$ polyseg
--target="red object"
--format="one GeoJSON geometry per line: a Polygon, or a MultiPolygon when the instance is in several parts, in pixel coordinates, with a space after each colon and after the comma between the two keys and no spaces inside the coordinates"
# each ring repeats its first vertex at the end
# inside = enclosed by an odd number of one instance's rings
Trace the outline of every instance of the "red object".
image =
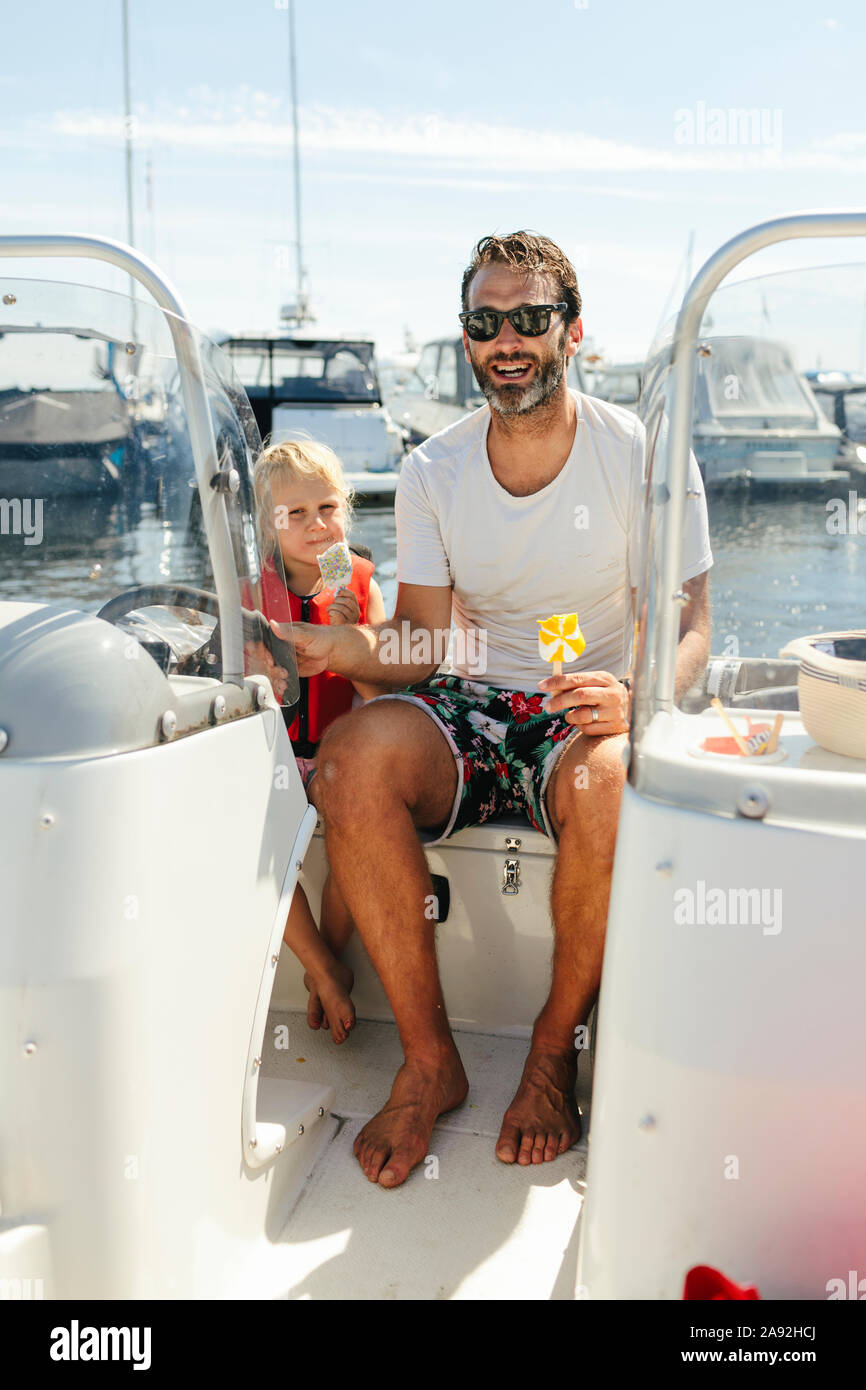
{"type": "MultiPolygon", "coordinates": [[[[297,595],[287,589],[271,564],[266,562],[262,576],[262,603],[265,616],[278,622],[303,621],[320,625],[330,625],[327,609],[334,597],[333,590],[324,590],[311,597],[297,595]]],[[[307,692],[306,740],[316,744],[329,724],[351,708],[355,691],[352,683],[342,676],[327,671],[301,681],[307,692]]],[[[375,568],[373,563],[360,556],[352,554],[353,569],[348,588],[356,595],[360,609],[359,624],[367,621],[370,584],[375,568]]],[[[299,719],[297,716],[288,733],[293,742],[299,739],[299,719]]]]}
{"type": "Polygon", "coordinates": [[[683,1299],[689,1301],[729,1301],[760,1300],[760,1295],[756,1286],[741,1286],[730,1280],[718,1270],[708,1266],[696,1266],[689,1270],[686,1276],[683,1294],[683,1299]]]}
{"type": "MultiPolygon", "coordinates": [[[[729,735],[716,737],[712,736],[705,738],[701,745],[704,751],[739,756],[744,756],[733,737],[729,735]]],[[[754,721],[747,715],[748,731],[740,736],[746,741],[757,733],[770,732],[771,725],[754,721]]]]}

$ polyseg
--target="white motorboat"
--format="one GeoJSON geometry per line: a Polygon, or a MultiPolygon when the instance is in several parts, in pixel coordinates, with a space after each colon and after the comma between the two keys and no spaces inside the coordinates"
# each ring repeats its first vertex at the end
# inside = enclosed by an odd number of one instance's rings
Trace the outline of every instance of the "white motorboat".
{"type": "MultiPolygon", "coordinates": [[[[190,326],[181,301],[156,268],[122,245],[87,237],[0,238],[0,256],[75,255],[105,259],[141,280],[157,306],[138,305],[138,345],[174,422],[160,495],[131,517],[94,508],[73,530],[55,517],[37,556],[4,544],[0,557],[0,860],[5,888],[0,980],[0,1279],[57,1298],[521,1299],[680,1298],[686,1271],[704,1263],[759,1285],[764,1296],[822,1297],[826,1280],[853,1267],[865,1234],[857,1184],[866,1158],[861,1057],[866,1040],[857,993],[866,948],[860,928],[866,765],[815,746],[796,710],[797,660],[712,659],[703,683],[675,710],[672,678],[680,611],[679,568],[698,323],[706,295],[736,257],[787,235],[866,234],[866,215],[789,219],[745,235],[701,272],[685,302],[672,368],[659,373],[648,426],[651,442],[637,609],[635,734],[617,852],[596,1046],[582,1049],[578,1097],[592,1140],[587,1189],[586,1140],[550,1165],[504,1167],[492,1149],[549,976],[551,842],[520,820],[489,823],[427,850],[444,995],[471,1083],[467,1104],[438,1122],[426,1160],[396,1193],[367,1182],[352,1155],[353,1137],[383,1101],[401,1053],[390,1009],[359,942],[349,946],[359,1023],[344,1047],[307,1028],[300,965],[280,947],[286,912],[299,876],[315,909],[326,871],[323,831],[301,788],[280,708],[264,676],[249,673],[260,567],[250,465],[260,442],[250,407],[223,354],[190,326]],[[783,890],[782,930],[679,925],[674,896],[701,881],[733,891],[783,890]],[[783,711],[781,750],[759,762],[700,749],[723,730],[709,700],[718,694],[739,725],[783,711]],[[819,1048],[801,1048],[803,1021],[819,1048]]],[[[126,340],[127,299],[94,289],[70,319],[66,285],[55,285],[51,322],[60,340],[71,331],[126,340]]],[[[15,317],[27,320],[32,282],[14,281],[15,317]]]]}
{"type": "MultiPolygon", "coordinates": [[[[479,388],[470,364],[466,361],[462,339],[456,335],[425,343],[415,366],[401,373],[386,397],[386,403],[393,416],[406,431],[410,442],[415,445],[485,404],[485,398],[479,388]]],[[[568,385],[582,391],[586,389],[578,356],[568,361],[568,385]]]]}
{"type": "Polygon", "coordinates": [[[744,335],[725,337],[714,336],[702,340],[696,391],[696,415],[693,440],[696,456],[708,486],[740,481],[747,476],[751,481],[776,486],[844,481],[844,477],[834,465],[841,438],[838,428],[826,419],[805,379],[797,371],[786,345],[744,335]]]}
{"type": "Polygon", "coordinates": [[[273,334],[242,334],[219,340],[248,396],[262,437],[274,443],[289,437],[308,436],[331,447],[342,461],[347,479],[360,497],[393,497],[406,444],[406,436],[384,405],[377,372],[374,344],[369,341],[312,336],[297,329],[273,334]]]}
{"type": "MultiPolygon", "coordinates": [[[[829,356],[834,360],[850,359],[859,350],[847,296],[862,296],[862,267],[854,265],[789,271],[733,282],[720,288],[702,319],[693,410],[693,446],[707,489],[744,487],[778,496],[832,490],[846,483],[848,472],[841,430],[822,410],[810,384],[814,368],[829,356]],[[809,334],[803,332],[804,314],[810,323],[809,334]]],[[[673,320],[661,328],[649,353],[642,388],[641,413],[646,415],[658,373],[666,371],[674,326],[673,320]]]]}
{"type": "Polygon", "coordinates": [[[599,398],[635,411],[639,403],[643,370],[643,363],[632,362],[622,363],[608,362],[601,358],[591,371],[587,373],[587,384],[585,388],[588,393],[599,398]]]}

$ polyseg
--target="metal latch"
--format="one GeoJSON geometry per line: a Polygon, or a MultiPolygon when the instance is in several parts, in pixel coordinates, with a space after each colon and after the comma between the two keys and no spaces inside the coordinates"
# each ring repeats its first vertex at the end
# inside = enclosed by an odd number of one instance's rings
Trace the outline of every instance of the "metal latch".
{"type": "MultiPolygon", "coordinates": [[[[503,894],[515,895],[519,892],[520,876],[520,863],[517,857],[509,858],[505,860],[503,868],[503,882],[501,890],[503,894]]],[[[506,850],[512,852],[520,849],[521,843],[520,838],[506,837],[506,850]]]]}

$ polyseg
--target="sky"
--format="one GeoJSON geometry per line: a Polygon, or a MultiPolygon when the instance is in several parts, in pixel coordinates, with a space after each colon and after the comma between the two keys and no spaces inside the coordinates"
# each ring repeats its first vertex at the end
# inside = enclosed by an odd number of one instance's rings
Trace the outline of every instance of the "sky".
{"type": "MultiPolygon", "coordinates": [[[[672,312],[684,290],[687,244],[694,233],[693,272],[726,239],[750,225],[787,212],[866,205],[866,121],[863,114],[866,8],[861,0],[722,0],[712,5],[691,0],[564,0],[410,3],[295,0],[304,255],[319,332],[374,337],[383,355],[402,349],[407,329],[420,342],[456,330],[461,275],[477,238],[525,227],[551,236],[575,262],[583,298],[585,331],[614,360],[642,359],[663,314],[672,312]]],[[[294,214],[287,0],[129,0],[136,243],[172,280],[192,320],[209,333],[275,328],[280,305],[295,299],[294,214]]],[[[0,80],[0,166],[3,172],[1,233],[87,232],[126,240],[121,0],[76,0],[8,8],[4,16],[4,68],[0,80]]],[[[747,273],[804,263],[866,259],[859,245],[809,243],[760,253],[747,273]]],[[[15,264],[14,274],[98,282],[122,290],[128,282],[113,269],[32,260],[15,264]]]]}

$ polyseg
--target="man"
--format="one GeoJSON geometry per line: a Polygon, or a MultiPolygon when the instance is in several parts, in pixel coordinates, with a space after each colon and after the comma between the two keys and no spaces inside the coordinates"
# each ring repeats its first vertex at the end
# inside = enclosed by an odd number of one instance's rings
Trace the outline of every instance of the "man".
{"type": "MultiPolygon", "coordinates": [[[[324,813],[329,864],[392,1005],[405,1057],[386,1105],[359,1133],[354,1151],[369,1180],[396,1187],[425,1156],[436,1117],[463,1102],[469,1086],[449,1028],[438,974],[433,925],[424,912],[433,890],[418,832],[431,843],[504,811],[521,811],[560,844],[552,888],[554,948],[551,990],[536,1021],[522,1078],[503,1122],[495,1153],[505,1163],[549,1162],[576,1142],[581,1132],[574,1099],[576,1026],[586,1021],[598,992],[630,708],[628,684],[634,579],[628,570],[639,530],[645,430],[635,415],[567,389],[566,370],[581,341],[580,299],[574,269],[548,238],[521,233],[479,241],[463,281],[464,350],[489,404],[423,443],[403,464],[396,499],[399,592],[393,620],[370,627],[294,627],[301,675],[331,669],[355,681],[381,682],[401,694],[385,695],[350,713],[327,730],[319,752],[318,799],[324,813]],[[538,655],[538,618],[577,610],[587,647],[564,675],[552,676],[538,655]],[[428,681],[441,659],[428,638],[450,627],[456,626],[452,675],[428,681]],[[479,641],[487,662],[479,672],[479,641]]],[[[698,680],[710,651],[707,571],[712,562],[701,480],[694,465],[692,483],[701,496],[690,506],[683,579],[691,603],[684,609],[677,668],[678,694],[698,680]]]]}

